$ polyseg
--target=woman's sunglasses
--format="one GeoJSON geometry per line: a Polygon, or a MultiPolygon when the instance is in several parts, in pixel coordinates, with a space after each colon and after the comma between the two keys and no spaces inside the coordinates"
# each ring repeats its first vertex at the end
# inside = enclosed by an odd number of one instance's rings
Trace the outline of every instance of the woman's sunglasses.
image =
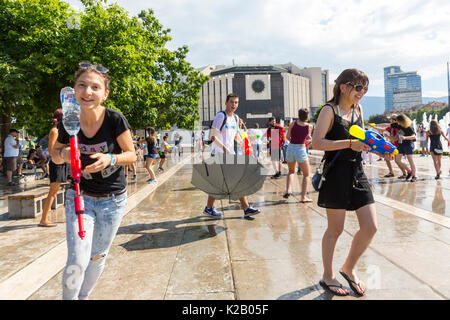
{"type": "Polygon", "coordinates": [[[101,73],[107,73],[109,71],[106,67],[99,65],[94,65],[90,63],[85,62],[81,62],[80,64],[79,62],[79,67],[84,68],[93,68],[100,72],[101,73]]]}
{"type": "Polygon", "coordinates": [[[356,85],[352,83],[349,82],[347,83],[346,84],[353,87],[357,92],[361,92],[364,89],[366,93],[368,90],[368,86],[356,85]]]}

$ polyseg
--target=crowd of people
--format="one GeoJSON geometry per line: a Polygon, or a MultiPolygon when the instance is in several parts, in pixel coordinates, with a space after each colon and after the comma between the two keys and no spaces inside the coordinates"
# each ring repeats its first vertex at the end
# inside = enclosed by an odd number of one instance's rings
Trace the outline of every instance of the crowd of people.
{"type": "MultiPolygon", "coordinates": [[[[270,160],[274,171],[272,179],[282,179],[282,165],[287,164],[288,171],[283,199],[287,199],[293,195],[293,182],[296,172],[301,175],[301,203],[313,202],[308,196],[308,189],[311,183],[308,151],[311,145],[315,150],[324,150],[323,165],[327,173],[318,195],[318,206],[326,209],[328,224],[322,240],[323,274],[320,285],[335,295],[348,295],[349,291],[337,280],[333,268],[333,258],[337,240],[343,231],[346,211],[355,211],[361,228],[355,235],[346,260],[339,272],[357,295],[364,295],[366,288],[355,272],[357,262],[369,245],[378,228],[374,200],[370,183],[365,174],[363,164],[370,154],[366,145],[349,135],[350,125],[356,124],[364,128],[363,111],[359,103],[368,89],[369,79],[364,72],[354,69],[346,69],[336,79],[332,99],[322,108],[314,128],[309,122],[310,116],[308,109],[302,108],[298,110],[298,118],[284,127],[276,122],[275,116],[269,119],[267,130],[261,130],[258,124],[249,130],[236,114],[239,104],[239,96],[231,93],[226,97],[225,110],[216,113],[207,142],[204,131],[192,134],[192,142],[202,152],[207,144],[211,144],[211,157],[240,153],[240,128],[247,133],[252,146],[253,156],[260,160],[263,156],[263,140],[267,139],[267,156],[270,160]]],[[[111,80],[106,67],[81,62],[74,78],[75,96],[81,107],[79,141],[82,170],[80,184],[85,203],[84,221],[87,237],[83,240],[77,236],[78,225],[74,202],[77,195],[73,185],[68,189],[66,197],[66,233],[68,249],[68,258],[63,274],[63,299],[87,299],[92,291],[103,270],[109,250],[125,212],[127,197],[127,176],[130,169],[133,173],[132,180],[136,180],[136,160],[142,160],[148,173],[148,183],[158,183],[153,166],[158,165],[157,171],[163,172],[168,152],[181,157],[183,136],[177,135],[174,147],[168,143],[168,133],[161,138],[155,127],[146,128],[146,138],[132,136],[130,124],[120,112],[103,106],[109,94],[111,80]]],[[[413,159],[414,143],[419,138],[423,156],[431,154],[436,172],[436,179],[440,179],[442,151],[441,136],[450,144],[450,128],[446,135],[435,120],[431,121],[429,129],[420,126],[416,136],[411,121],[405,114],[392,114],[389,124],[380,124],[373,127],[398,148],[399,152],[394,158],[387,154],[377,154],[385,161],[389,171],[385,178],[395,178],[392,159],[403,174],[398,177],[414,183],[417,179],[417,169],[413,159]]],[[[69,135],[62,124],[62,109],[56,109],[53,118],[53,126],[48,135],[39,140],[38,146],[27,137],[28,147],[27,165],[41,168],[44,174],[50,178],[50,189],[39,226],[48,227],[56,226],[48,218],[50,207],[61,184],[70,180],[70,159],[69,135]]],[[[18,166],[22,146],[19,142],[17,130],[11,129],[6,141],[3,162],[6,167],[8,186],[13,186],[12,173],[17,169],[21,176],[22,166],[18,166]]],[[[203,214],[220,219],[222,215],[214,206],[215,198],[208,194],[203,214]]],[[[259,209],[252,207],[247,196],[240,198],[244,218],[261,213],[259,209]]]]}

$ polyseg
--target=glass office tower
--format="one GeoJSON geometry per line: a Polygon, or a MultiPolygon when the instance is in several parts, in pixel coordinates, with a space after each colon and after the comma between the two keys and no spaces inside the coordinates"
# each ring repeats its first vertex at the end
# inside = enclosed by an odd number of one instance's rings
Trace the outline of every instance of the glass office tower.
{"type": "Polygon", "coordinates": [[[421,85],[421,77],[415,72],[403,72],[399,66],[390,66],[384,68],[385,99],[385,111],[413,106],[415,105],[422,104],[421,85]],[[408,103],[404,103],[407,99],[408,103]]]}

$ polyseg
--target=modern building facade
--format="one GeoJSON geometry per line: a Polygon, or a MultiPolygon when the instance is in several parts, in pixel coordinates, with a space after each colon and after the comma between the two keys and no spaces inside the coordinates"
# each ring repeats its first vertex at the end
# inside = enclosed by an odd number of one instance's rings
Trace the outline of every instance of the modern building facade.
{"type": "Polygon", "coordinates": [[[390,66],[384,68],[385,99],[385,109],[386,111],[411,107],[415,105],[422,104],[422,97],[421,78],[416,71],[408,72],[403,72],[399,66],[390,66]]]}
{"type": "Polygon", "coordinates": [[[235,93],[240,97],[239,106],[237,113],[249,129],[257,122],[262,128],[267,126],[268,118],[274,116],[278,120],[289,121],[298,117],[298,108],[310,108],[311,117],[317,108],[331,98],[328,82],[328,71],[317,68],[305,68],[301,69],[291,63],[282,65],[260,65],[232,66],[228,67],[211,65],[201,69],[205,75],[209,75],[210,79],[203,86],[200,94],[199,113],[202,125],[206,127],[210,126],[216,113],[225,109],[226,96],[230,93],[235,93]]]}

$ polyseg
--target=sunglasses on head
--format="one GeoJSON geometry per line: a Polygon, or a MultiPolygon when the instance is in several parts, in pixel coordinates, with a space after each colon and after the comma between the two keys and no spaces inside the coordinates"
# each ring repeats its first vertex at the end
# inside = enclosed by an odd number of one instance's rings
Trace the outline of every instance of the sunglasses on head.
{"type": "Polygon", "coordinates": [[[349,82],[347,83],[346,84],[353,87],[357,92],[361,92],[364,89],[366,93],[368,90],[368,86],[357,85],[350,82],[349,82]]]}
{"type": "Polygon", "coordinates": [[[94,65],[90,63],[85,62],[81,62],[80,64],[79,62],[79,67],[84,68],[93,68],[100,72],[101,73],[107,73],[109,71],[106,67],[99,65],[94,65]]]}

